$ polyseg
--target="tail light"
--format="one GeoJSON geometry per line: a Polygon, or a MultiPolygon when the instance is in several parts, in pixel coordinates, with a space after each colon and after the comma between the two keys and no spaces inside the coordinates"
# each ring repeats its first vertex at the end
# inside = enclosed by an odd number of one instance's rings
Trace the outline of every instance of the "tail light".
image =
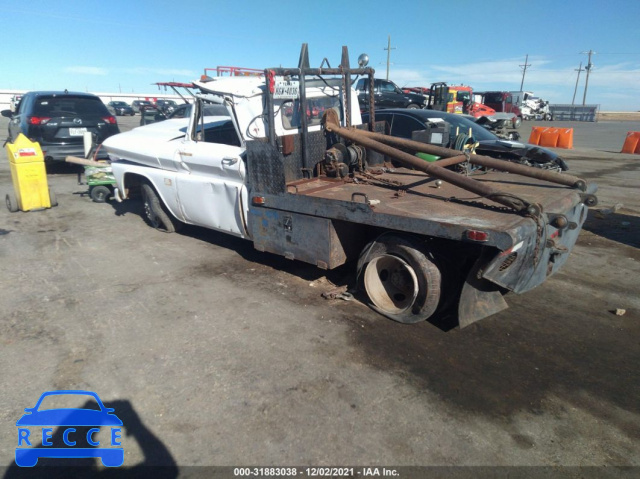
{"type": "Polygon", "coordinates": [[[46,117],[37,117],[33,116],[35,117],[29,117],[29,123],[32,125],[44,125],[48,123],[51,119],[52,118],[46,117]]]}
{"type": "Polygon", "coordinates": [[[102,117],[103,120],[110,124],[116,124],[117,122],[116,118],[113,116],[102,117]]]}
{"type": "Polygon", "coordinates": [[[486,232],[478,230],[467,230],[465,233],[467,239],[473,241],[482,242],[486,242],[489,238],[489,234],[486,232]]]}

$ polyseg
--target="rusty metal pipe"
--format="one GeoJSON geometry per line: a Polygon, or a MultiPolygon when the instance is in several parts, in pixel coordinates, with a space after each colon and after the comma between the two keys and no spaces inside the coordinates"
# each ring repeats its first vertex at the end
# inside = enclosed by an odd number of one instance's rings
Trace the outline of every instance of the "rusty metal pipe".
{"type": "Polygon", "coordinates": [[[461,163],[468,160],[467,155],[460,155],[438,160],[431,163],[437,166],[443,168],[461,163]]]}
{"type": "MultiPolygon", "coordinates": [[[[543,180],[562,185],[580,189],[582,191],[586,191],[586,181],[575,176],[563,173],[563,174],[555,172],[488,157],[483,155],[472,154],[469,159],[472,164],[529,177],[543,180]]],[[[418,152],[422,152],[447,158],[459,155],[460,151],[415,141],[363,130],[362,131],[366,136],[383,143],[408,149],[418,152]]],[[[440,164],[449,166],[458,162],[447,164],[446,160],[438,160],[435,164],[440,164]]]]}
{"type": "Polygon", "coordinates": [[[431,176],[445,181],[466,190],[491,200],[520,212],[528,212],[531,205],[525,201],[514,196],[495,189],[489,186],[431,163],[426,162],[412,155],[375,140],[364,135],[362,130],[349,129],[343,128],[328,119],[325,124],[326,129],[352,141],[378,152],[394,158],[405,165],[424,172],[431,176]]]}

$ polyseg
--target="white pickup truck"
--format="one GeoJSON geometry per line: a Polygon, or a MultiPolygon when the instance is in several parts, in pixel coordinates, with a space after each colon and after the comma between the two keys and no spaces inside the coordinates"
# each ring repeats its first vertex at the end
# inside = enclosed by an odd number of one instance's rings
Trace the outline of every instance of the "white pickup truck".
{"type": "Polygon", "coordinates": [[[143,127],[111,137],[104,142],[117,183],[115,195],[118,202],[140,194],[147,219],[153,227],[174,232],[183,222],[209,228],[251,240],[256,248],[331,269],[351,261],[354,265],[354,289],[365,290],[361,299],[386,317],[409,324],[453,311],[462,327],[508,307],[503,297],[508,292],[522,293],[533,289],[562,266],[573,247],[590,206],[596,205],[595,186],[575,177],[445,148],[441,130],[423,131],[419,141],[401,140],[382,134],[388,126],[376,121],[372,107],[369,125],[362,125],[357,96],[351,86],[360,74],[374,82],[374,70],[365,67],[351,68],[345,46],[340,68],[310,68],[305,44],[297,68],[268,68],[261,77],[225,77],[195,83],[201,92],[196,96],[189,121],[171,120],[143,127]],[[207,115],[207,104],[225,105],[228,115],[207,115]],[[432,163],[413,155],[421,151],[432,163]]]}

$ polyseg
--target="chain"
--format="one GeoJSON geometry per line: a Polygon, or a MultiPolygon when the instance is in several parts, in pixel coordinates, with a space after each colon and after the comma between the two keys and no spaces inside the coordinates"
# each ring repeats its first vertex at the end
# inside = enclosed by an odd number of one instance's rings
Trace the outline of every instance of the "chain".
{"type": "Polygon", "coordinates": [[[539,261],[539,257],[541,241],[543,234],[543,230],[542,223],[541,219],[539,215],[529,215],[529,217],[536,221],[536,242],[534,250],[534,255],[533,260],[534,270],[537,266],[539,261]]]}
{"type": "Polygon", "coordinates": [[[399,189],[403,190],[405,185],[399,181],[377,178],[369,173],[363,171],[358,174],[365,179],[354,177],[352,182],[374,185],[378,184],[382,184],[386,185],[395,189],[399,189]]]}

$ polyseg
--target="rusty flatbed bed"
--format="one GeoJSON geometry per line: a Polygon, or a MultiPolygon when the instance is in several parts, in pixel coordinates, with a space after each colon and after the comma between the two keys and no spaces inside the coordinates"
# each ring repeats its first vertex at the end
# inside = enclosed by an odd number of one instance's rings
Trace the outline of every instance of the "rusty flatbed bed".
{"type": "MultiPolygon", "coordinates": [[[[397,168],[378,175],[357,176],[355,181],[322,177],[291,182],[287,184],[287,191],[295,196],[342,203],[348,202],[370,210],[373,217],[394,217],[406,224],[413,223],[414,227],[408,229],[424,233],[424,223],[440,225],[450,233],[443,235],[458,240],[467,229],[479,229],[492,232],[489,243],[503,250],[512,246],[524,221],[533,227],[535,222],[503,206],[445,182],[436,187],[436,180],[423,173],[403,168],[397,168]]],[[[481,171],[470,174],[476,181],[489,183],[504,192],[520,197],[530,202],[540,204],[546,213],[561,212],[581,202],[579,192],[574,189],[544,181],[496,171],[481,171]]],[[[371,224],[380,224],[377,220],[371,224]]]]}

